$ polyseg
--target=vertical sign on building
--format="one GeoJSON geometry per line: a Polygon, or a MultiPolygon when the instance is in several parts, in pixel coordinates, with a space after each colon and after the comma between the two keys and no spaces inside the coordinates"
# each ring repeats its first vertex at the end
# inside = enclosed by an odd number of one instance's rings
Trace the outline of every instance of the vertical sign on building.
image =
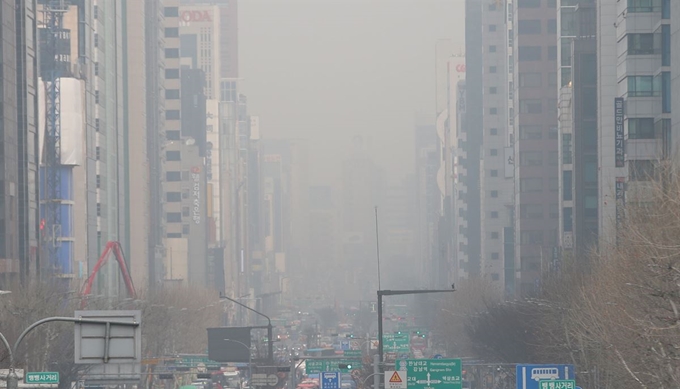
{"type": "Polygon", "coordinates": [[[615,100],[615,167],[625,167],[624,142],[624,102],[623,98],[617,97],[615,100]]]}
{"type": "Polygon", "coordinates": [[[617,231],[622,221],[624,216],[625,206],[625,177],[617,177],[616,180],[615,190],[616,206],[616,223],[617,231]]]}
{"type": "Polygon", "coordinates": [[[191,168],[192,186],[192,219],[195,224],[200,224],[201,215],[200,214],[200,167],[195,166],[191,168]]]}

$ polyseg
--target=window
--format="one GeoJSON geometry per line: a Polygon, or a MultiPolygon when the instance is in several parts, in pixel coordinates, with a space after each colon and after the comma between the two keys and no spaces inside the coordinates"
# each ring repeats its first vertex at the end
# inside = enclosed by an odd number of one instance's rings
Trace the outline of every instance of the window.
{"type": "Polygon", "coordinates": [[[100,146],[96,146],[96,160],[100,160],[101,158],[101,153],[100,146]]]}
{"type": "Polygon", "coordinates": [[[182,237],[181,233],[167,233],[166,236],[168,238],[180,238],[182,237]]]}
{"type": "Polygon", "coordinates": [[[548,85],[551,86],[557,86],[557,72],[550,72],[548,75],[548,85]]]}
{"type": "Polygon", "coordinates": [[[166,195],[166,201],[169,202],[181,202],[181,193],[179,192],[167,192],[166,195]]]}
{"type": "Polygon", "coordinates": [[[540,87],[542,83],[542,74],[535,72],[524,72],[519,74],[519,87],[540,87]]]}
{"type": "Polygon", "coordinates": [[[542,57],[541,52],[541,46],[519,46],[518,51],[518,58],[520,62],[531,61],[540,61],[542,57]]]}
{"type": "Polygon", "coordinates": [[[552,219],[558,219],[559,217],[559,204],[555,203],[549,205],[549,218],[552,219]]]}
{"type": "Polygon", "coordinates": [[[548,151],[547,159],[548,161],[548,165],[551,166],[557,166],[559,161],[558,152],[559,151],[548,151]]]}
{"type": "Polygon", "coordinates": [[[573,197],[572,196],[572,178],[573,172],[570,170],[565,170],[567,171],[563,171],[563,200],[566,201],[571,201],[573,197]]]}
{"type": "Polygon", "coordinates": [[[165,37],[168,38],[175,37],[179,37],[179,29],[175,27],[168,27],[170,28],[165,28],[165,37]]]}
{"type": "Polygon", "coordinates": [[[520,166],[541,166],[543,162],[542,160],[543,156],[542,155],[542,151],[521,151],[519,155],[520,157],[520,166]]]}
{"type": "Polygon", "coordinates": [[[97,202],[96,207],[96,212],[97,216],[101,216],[101,203],[97,202]]]}
{"type": "Polygon", "coordinates": [[[178,17],[179,15],[179,11],[178,7],[165,7],[164,12],[164,16],[167,17],[178,17]]]}
{"type": "Polygon", "coordinates": [[[628,139],[652,139],[655,137],[654,132],[654,118],[628,118],[628,139]]]}
{"type": "Polygon", "coordinates": [[[498,170],[494,169],[493,169],[491,170],[490,171],[490,176],[493,177],[498,177],[498,170]]]}
{"type": "Polygon", "coordinates": [[[101,178],[100,174],[97,174],[96,177],[96,188],[101,188],[101,178]]]}
{"type": "Polygon", "coordinates": [[[182,227],[182,233],[186,235],[190,233],[190,228],[189,224],[183,224],[182,227]]]}
{"type": "Polygon", "coordinates": [[[649,181],[653,179],[654,175],[654,165],[653,161],[649,160],[630,160],[629,163],[629,181],[649,181]]]}
{"type": "Polygon", "coordinates": [[[99,44],[99,42],[98,33],[94,33],[93,40],[94,47],[97,48],[99,44]]]}
{"type": "Polygon", "coordinates": [[[629,33],[628,36],[628,55],[649,55],[654,54],[654,33],[629,33]]]}
{"type": "Polygon", "coordinates": [[[558,178],[554,177],[556,178],[550,178],[549,181],[549,188],[548,188],[550,192],[558,192],[559,190],[559,183],[558,178]]]}
{"type": "Polygon", "coordinates": [[[165,92],[165,98],[168,100],[175,100],[180,98],[180,93],[179,89],[166,89],[165,92]]]}
{"type": "Polygon", "coordinates": [[[525,230],[520,232],[520,238],[521,244],[526,245],[541,245],[543,242],[543,230],[525,230]]]}
{"type": "Polygon", "coordinates": [[[557,47],[556,45],[554,46],[549,46],[548,49],[548,60],[557,60],[557,47]]]}
{"type": "Polygon", "coordinates": [[[497,94],[497,87],[490,87],[489,89],[489,93],[492,94],[497,94]]]}
{"type": "Polygon", "coordinates": [[[543,206],[540,204],[520,204],[520,219],[543,219],[543,206]]]}
{"type": "Polygon", "coordinates": [[[519,140],[538,140],[542,139],[542,131],[541,126],[535,125],[519,125],[519,140]]]}
{"type": "Polygon", "coordinates": [[[180,161],[181,159],[181,155],[180,151],[176,151],[168,150],[170,151],[166,151],[166,161],[180,161]]]}
{"type": "Polygon", "coordinates": [[[490,128],[489,130],[489,134],[493,136],[498,135],[498,129],[496,128],[490,128]]]}
{"type": "Polygon", "coordinates": [[[183,208],[182,206],[182,216],[185,217],[189,217],[190,215],[190,208],[188,206],[184,206],[183,208]]]}
{"type": "Polygon", "coordinates": [[[488,26],[488,31],[491,32],[496,32],[497,30],[497,26],[494,24],[492,24],[488,26]]]}
{"type": "Polygon", "coordinates": [[[179,69],[173,68],[175,69],[170,68],[172,69],[165,69],[165,78],[168,79],[179,79],[180,77],[179,69]]]}
{"type": "Polygon", "coordinates": [[[100,102],[100,94],[99,90],[95,90],[94,94],[95,96],[95,104],[99,104],[100,102]]]}
{"type": "Polygon", "coordinates": [[[179,58],[179,49],[177,48],[166,48],[165,51],[165,58],[179,58]]]}
{"type": "Polygon", "coordinates": [[[633,13],[638,13],[657,12],[661,11],[661,7],[660,0],[628,0],[628,5],[627,11],[633,13]]]}
{"type": "Polygon", "coordinates": [[[180,111],[178,110],[166,110],[165,112],[166,120],[179,120],[180,118],[180,111]]]}
{"type": "Polygon", "coordinates": [[[493,219],[496,219],[500,216],[499,215],[498,211],[491,211],[490,213],[490,217],[493,219]]]}
{"type": "Polygon", "coordinates": [[[169,222],[176,223],[181,222],[181,214],[177,212],[170,212],[166,213],[166,221],[169,222]]]}
{"type": "Polygon", "coordinates": [[[497,108],[493,107],[489,109],[490,116],[491,115],[497,115],[497,108]]]}
{"type": "Polygon", "coordinates": [[[496,190],[494,190],[490,192],[490,197],[493,198],[498,198],[498,191],[496,190]]]}
{"type": "Polygon", "coordinates": [[[666,71],[661,73],[661,77],[662,107],[662,113],[671,113],[671,103],[672,99],[671,88],[671,77],[670,72],[666,71]]]}
{"type": "Polygon", "coordinates": [[[549,19],[547,22],[547,32],[551,34],[555,34],[557,29],[556,23],[556,19],[549,19]]]}
{"type": "Polygon", "coordinates": [[[671,66],[671,38],[670,25],[665,24],[660,27],[662,28],[661,33],[661,44],[662,62],[662,66],[671,66]]]}
{"type": "Polygon", "coordinates": [[[497,156],[498,154],[498,149],[490,149],[489,154],[490,152],[490,156],[497,156]]]}
{"type": "Polygon", "coordinates": [[[493,239],[499,239],[499,233],[497,232],[491,232],[490,234],[490,238],[493,239]]]}
{"type": "Polygon", "coordinates": [[[563,134],[562,139],[562,164],[573,164],[572,153],[572,134],[563,134]]]}
{"type": "Polygon", "coordinates": [[[573,209],[570,207],[564,207],[563,210],[563,231],[568,232],[572,231],[573,225],[572,215],[573,209]]]}
{"type": "Polygon", "coordinates": [[[498,260],[499,258],[500,257],[498,252],[493,252],[495,253],[491,253],[491,259],[494,260],[498,260]]]}
{"type": "Polygon", "coordinates": [[[541,0],[519,0],[517,3],[517,7],[520,8],[540,8],[540,6],[541,0]]]}
{"type": "Polygon", "coordinates": [[[519,20],[517,27],[518,35],[537,35],[541,34],[542,30],[541,25],[541,19],[535,19],[533,20],[519,20]]]}
{"type": "Polygon", "coordinates": [[[538,114],[542,113],[542,101],[539,99],[520,99],[519,105],[520,105],[519,109],[521,114],[538,114]]]}
{"type": "Polygon", "coordinates": [[[543,188],[542,187],[543,183],[542,182],[542,178],[521,178],[520,181],[520,192],[524,193],[535,192],[541,192],[543,188]]]}
{"type": "Polygon", "coordinates": [[[96,21],[98,18],[98,7],[97,5],[93,5],[93,17],[96,21]]]}
{"type": "Polygon", "coordinates": [[[586,184],[597,184],[597,177],[598,169],[597,160],[590,155],[590,158],[586,157],[585,163],[583,164],[584,180],[586,184]]]}
{"type": "Polygon", "coordinates": [[[99,62],[95,62],[94,65],[94,74],[95,76],[99,76],[99,62]]]}
{"type": "Polygon", "coordinates": [[[95,120],[95,129],[98,133],[100,130],[100,120],[101,119],[97,118],[95,120]]]}
{"type": "Polygon", "coordinates": [[[180,131],[174,130],[166,130],[166,140],[180,140],[180,131]]]}
{"type": "Polygon", "coordinates": [[[497,73],[497,67],[495,66],[490,66],[489,69],[489,73],[497,73]]]}
{"type": "Polygon", "coordinates": [[[490,45],[488,49],[489,53],[496,53],[497,51],[497,46],[495,45],[490,45]]]}
{"type": "Polygon", "coordinates": [[[166,181],[171,182],[176,182],[181,181],[181,173],[177,171],[170,171],[166,172],[166,181]]]}
{"type": "Polygon", "coordinates": [[[643,97],[658,96],[660,92],[660,85],[654,85],[657,83],[653,76],[627,76],[628,88],[628,93],[629,97],[643,97]]]}

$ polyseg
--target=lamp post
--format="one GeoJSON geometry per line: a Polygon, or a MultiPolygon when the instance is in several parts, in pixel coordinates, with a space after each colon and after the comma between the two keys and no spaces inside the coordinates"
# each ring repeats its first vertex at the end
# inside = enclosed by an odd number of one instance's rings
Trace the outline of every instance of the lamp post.
{"type": "Polygon", "coordinates": [[[249,307],[248,306],[222,294],[219,298],[228,300],[248,310],[266,318],[268,321],[267,329],[268,345],[268,359],[269,363],[273,363],[273,328],[271,323],[271,319],[266,315],[249,307]]]}
{"type": "Polygon", "coordinates": [[[450,293],[456,291],[453,284],[452,289],[422,290],[377,290],[378,306],[378,345],[379,363],[384,362],[383,339],[383,303],[382,305],[383,296],[404,295],[426,294],[437,293],[450,293]]]}
{"type": "Polygon", "coordinates": [[[252,386],[252,353],[250,347],[244,343],[236,340],[228,339],[224,339],[224,341],[231,342],[238,344],[242,346],[247,350],[248,354],[248,372],[249,376],[248,378],[249,382],[249,386],[253,387],[252,386]]]}

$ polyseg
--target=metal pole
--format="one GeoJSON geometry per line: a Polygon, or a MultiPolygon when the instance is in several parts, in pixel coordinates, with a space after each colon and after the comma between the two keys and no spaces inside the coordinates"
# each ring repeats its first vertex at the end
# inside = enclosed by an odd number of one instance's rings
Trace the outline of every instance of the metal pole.
{"type": "Polygon", "coordinates": [[[0,339],[5,346],[9,354],[10,358],[10,365],[13,365],[13,351],[9,344],[9,343],[6,338],[1,332],[0,334],[0,339]]]}
{"type": "Polygon", "coordinates": [[[296,387],[296,379],[297,369],[296,362],[295,358],[291,358],[290,377],[290,389],[295,389],[296,387]]]}
{"type": "Polygon", "coordinates": [[[378,290],[377,294],[378,314],[378,350],[379,362],[383,362],[383,305],[382,303],[383,295],[381,290],[378,290]]]}
{"type": "Polygon", "coordinates": [[[374,366],[373,371],[374,369],[373,375],[374,375],[373,379],[374,381],[373,385],[373,389],[379,389],[380,385],[380,374],[381,376],[380,368],[381,356],[380,356],[376,354],[373,359],[374,366]]]}
{"type": "Polygon", "coordinates": [[[238,344],[242,346],[247,350],[248,354],[249,378],[248,378],[251,385],[252,387],[252,353],[250,347],[244,343],[236,340],[228,339],[224,339],[224,341],[231,342],[238,344]]]}
{"type": "Polygon", "coordinates": [[[7,389],[18,389],[18,377],[16,373],[14,368],[10,368],[10,371],[7,377],[7,389]]]}
{"type": "Polygon", "coordinates": [[[378,272],[378,290],[382,289],[381,288],[381,271],[380,260],[379,239],[378,218],[378,208],[379,207],[375,206],[375,219],[376,241],[376,248],[378,272]]]}

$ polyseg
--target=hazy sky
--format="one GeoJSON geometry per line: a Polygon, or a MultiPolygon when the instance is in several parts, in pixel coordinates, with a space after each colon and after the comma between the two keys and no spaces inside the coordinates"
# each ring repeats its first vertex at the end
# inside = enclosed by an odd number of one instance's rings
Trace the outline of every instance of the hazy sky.
{"type": "Polygon", "coordinates": [[[251,114],[260,116],[262,133],[265,138],[294,137],[308,139],[310,147],[311,182],[327,183],[337,177],[339,166],[354,134],[364,134],[372,139],[376,162],[387,170],[391,177],[399,177],[413,170],[413,130],[416,112],[434,117],[434,72],[435,44],[438,39],[447,38],[464,47],[464,0],[239,0],[240,71],[251,114]]]}

